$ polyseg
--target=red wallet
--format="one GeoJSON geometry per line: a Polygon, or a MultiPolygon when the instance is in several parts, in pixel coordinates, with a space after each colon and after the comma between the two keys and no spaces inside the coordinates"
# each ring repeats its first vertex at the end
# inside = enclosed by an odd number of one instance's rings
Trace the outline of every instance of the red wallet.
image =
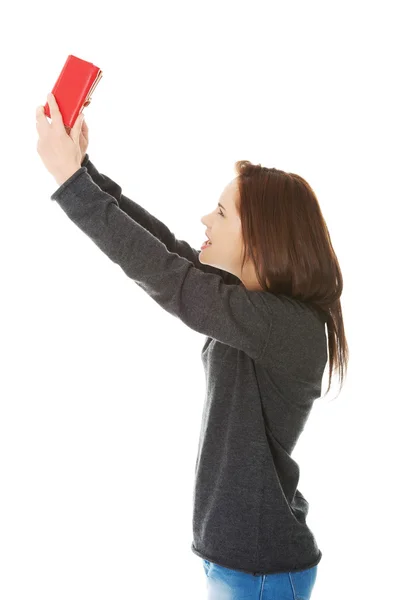
{"type": "MultiPolygon", "coordinates": [[[[73,55],[69,55],[54,86],[52,91],[61,113],[64,125],[68,132],[73,126],[77,118],[84,108],[90,104],[93,92],[103,74],[99,67],[90,62],[81,59],[73,55]]],[[[51,118],[51,115],[48,103],[44,107],[44,111],[47,117],[51,118]]]]}

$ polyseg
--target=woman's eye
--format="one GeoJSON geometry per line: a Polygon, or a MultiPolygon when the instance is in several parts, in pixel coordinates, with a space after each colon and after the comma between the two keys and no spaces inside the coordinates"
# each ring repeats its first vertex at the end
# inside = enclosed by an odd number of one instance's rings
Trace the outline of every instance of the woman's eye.
{"type": "Polygon", "coordinates": [[[219,214],[224,217],[224,215],[220,209],[218,213],[219,214]]]}

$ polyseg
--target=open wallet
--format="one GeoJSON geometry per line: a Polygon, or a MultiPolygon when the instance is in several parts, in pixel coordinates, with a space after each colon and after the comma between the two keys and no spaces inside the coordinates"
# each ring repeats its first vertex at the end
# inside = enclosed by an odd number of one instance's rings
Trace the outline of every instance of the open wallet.
{"type": "MultiPolygon", "coordinates": [[[[53,88],[52,92],[58,105],[63,121],[67,133],[69,133],[79,115],[85,107],[90,104],[92,95],[103,74],[100,68],[92,63],[79,58],[73,55],[68,55],[67,59],[53,88]]],[[[48,118],[52,118],[51,115],[48,102],[44,105],[44,112],[48,118]]]]}

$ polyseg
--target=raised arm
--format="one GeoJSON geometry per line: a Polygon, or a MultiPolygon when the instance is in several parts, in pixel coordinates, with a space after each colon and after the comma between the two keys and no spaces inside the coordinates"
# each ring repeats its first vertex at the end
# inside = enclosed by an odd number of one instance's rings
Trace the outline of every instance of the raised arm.
{"type": "Polygon", "coordinates": [[[87,152],[81,164],[81,166],[86,168],[93,181],[104,191],[111,195],[116,199],[121,210],[127,214],[164,244],[170,252],[174,252],[192,262],[194,266],[204,272],[216,274],[220,275],[225,283],[230,284],[239,284],[241,279],[226,271],[201,263],[198,258],[200,251],[190,246],[190,244],[184,240],[178,240],[166,225],[138,204],[124,195],[121,186],[106,175],[99,172],[89,158],[87,152]]]}
{"type": "Polygon", "coordinates": [[[167,249],[165,244],[120,209],[117,200],[94,182],[85,167],[81,167],[51,195],[51,199],[56,201],[71,220],[80,229],[145,292],[166,311],[178,318],[192,329],[245,352],[254,360],[262,360],[271,330],[273,295],[263,291],[249,290],[243,285],[226,285],[219,274],[205,273],[195,267],[191,261],[167,249]]]}

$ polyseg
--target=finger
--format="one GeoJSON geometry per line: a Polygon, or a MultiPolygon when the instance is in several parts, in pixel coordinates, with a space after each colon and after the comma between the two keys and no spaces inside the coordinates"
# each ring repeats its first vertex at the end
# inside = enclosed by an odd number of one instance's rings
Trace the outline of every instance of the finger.
{"type": "Polygon", "coordinates": [[[44,134],[48,130],[50,125],[44,112],[44,106],[38,106],[36,109],[36,127],[37,131],[40,136],[44,134]]]}
{"type": "Polygon", "coordinates": [[[56,124],[57,127],[61,127],[64,128],[64,126],[61,113],[59,109],[58,105],[54,96],[51,92],[47,96],[47,100],[48,102],[51,115],[52,122],[56,124]]]}
{"type": "Polygon", "coordinates": [[[75,141],[73,142],[79,143],[79,139],[81,130],[82,123],[85,116],[81,113],[76,120],[74,125],[71,130],[70,135],[70,137],[75,141]]]}

